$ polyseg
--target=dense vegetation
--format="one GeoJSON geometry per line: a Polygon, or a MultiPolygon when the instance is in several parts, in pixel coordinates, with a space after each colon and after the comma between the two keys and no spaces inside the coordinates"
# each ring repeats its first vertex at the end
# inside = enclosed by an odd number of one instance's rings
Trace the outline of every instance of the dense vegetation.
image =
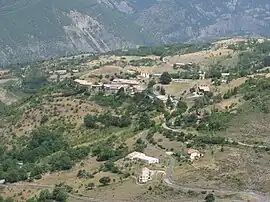
{"type": "Polygon", "coordinates": [[[249,101],[252,108],[259,108],[262,112],[267,113],[269,113],[270,111],[269,107],[270,85],[270,81],[269,79],[265,79],[261,78],[263,79],[251,79],[247,80],[245,84],[242,87],[241,91],[244,95],[243,98],[247,101],[249,101]]]}
{"type": "Polygon", "coordinates": [[[246,42],[238,43],[239,44],[228,46],[231,48],[236,51],[241,51],[238,57],[239,62],[238,63],[234,70],[234,71],[239,73],[242,76],[249,74],[255,73],[256,71],[268,66],[269,66],[269,64],[270,42],[267,40],[262,43],[260,43],[255,40],[250,39],[246,42]]]}
{"type": "Polygon", "coordinates": [[[86,115],[84,119],[85,126],[89,128],[94,128],[98,127],[99,124],[101,124],[105,127],[113,126],[122,128],[125,127],[129,126],[131,123],[131,118],[127,116],[112,116],[110,112],[106,112],[108,113],[97,115],[86,115]]]}
{"type": "Polygon", "coordinates": [[[62,202],[66,202],[68,198],[68,194],[67,194],[65,189],[62,186],[61,188],[61,183],[60,185],[56,185],[56,186],[52,192],[46,189],[47,190],[43,190],[40,192],[38,197],[34,197],[27,200],[27,202],[42,202],[49,201],[62,202]]]}
{"type": "Polygon", "coordinates": [[[21,87],[24,91],[29,92],[35,92],[43,85],[47,82],[47,76],[40,68],[33,66],[29,66],[25,71],[25,73],[22,79],[22,82],[21,87]]]}
{"type": "Polygon", "coordinates": [[[13,147],[13,150],[8,150],[3,146],[0,147],[1,151],[0,158],[2,163],[0,166],[0,179],[6,179],[7,182],[15,182],[23,180],[31,180],[40,178],[42,174],[48,171],[65,170],[69,169],[79,160],[86,157],[90,152],[89,148],[71,148],[68,144],[63,137],[61,129],[52,130],[46,127],[41,127],[31,133],[31,137],[25,141],[25,145],[20,145],[17,147],[13,147]],[[44,157],[47,157],[46,161],[44,161],[44,157]]]}
{"type": "Polygon", "coordinates": [[[112,54],[119,55],[124,55],[143,56],[154,55],[163,57],[166,56],[173,55],[177,55],[195,52],[208,49],[211,45],[211,43],[199,44],[185,43],[181,43],[179,44],[175,44],[162,46],[154,47],[147,47],[143,46],[136,49],[131,49],[123,51],[121,50],[117,51],[113,51],[112,54]]]}
{"type": "Polygon", "coordinates": [[[155,60],[148,58],[142,58],[144,59],[136,60],[131,60],[129,63],[129,65],[136,66],[153,66],[155,64],[155,60]]]}

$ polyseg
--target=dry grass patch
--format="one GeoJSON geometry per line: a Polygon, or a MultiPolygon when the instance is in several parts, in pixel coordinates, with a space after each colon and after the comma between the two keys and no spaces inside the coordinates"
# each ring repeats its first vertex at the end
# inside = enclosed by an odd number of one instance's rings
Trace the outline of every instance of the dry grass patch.
{"type": "Polygon", "coordinates": [[[89,181],[91,181],[91,179],[81,179],[77,177],[77,173],[81,170],[86,170],[86,172],[92,173],[99,168],[102,163],[103,162],[97,162],[95,158],[91,157],[90,157],[86,159],[77,164],[71,169],[67,171],[48,173],[43,176],[42,179],[35,181],[34,183],[38,185],[46,185],[53,186],[62,182],[65,182],[76,190],[77,188],[78,190],[81,185],[81,184],[85,184],[89,181]]]}
{"type": "Polygon", "coordinates": [[[5,198],[6,198],[10,197],[14,199],[14,202],[20,202],[25,201],[30,198],[32,197],[39,192],[38,190],[34,190],[26,188],[22,187],[19,187],[3,188],[2,191],[0,187],[0,194],[5,198]]]}
{"type": "Polygon", "coordinates": [[[6,89],[0,87],[0,101],[8,105],[9,105],[17,101],[18,99],[18,97],[12,93],[7,91],[6,89]]]}
{"type": "Polygon", "coordinates": [[[217,61],[221,61],[227,59],[227,57],[233,54],[234,54],[233,50],[228,49],[224,48],[219,48],[221,49],[214,50],[198,51],[200,52],[190,53],[188,54],[171,56],[167,57],[168,60],[170,64],[181,63],[187,63],[191,62],[202,65],[203,66],[207,66],[212,65],[217,63],[217,61]]]}
{"type": "Polygon", "coordinates": [[[58,97],[53,99],[53,101],[42,100],[42,103],[36,106],[31,107],[26,111],[24,107],[24,112],[15,126],[10,126],[15,134],[19,136],[27,134],[39,126],[42,118],[47,115],[48,119],[47,123],[54,123],[61,118],[65,118],[65,121],[69,122],[69,126],[73,125],[74,130],[78,129],[83,123],[83,119],[86,114],[97,114],[103,111],[103,108],[93,102],[89,101],[85,101],[68,97],[58,97]]]}
{"type": "Polygon", "coordinates": [[[161,73],[165,72],[174,73],[180,72],[185,70],[181,69],[175,69],[173,68],[173,64],[169,64],[167,63],[165,64],[163,63],[157,66],[154,66],[152,69],[152,73],[161,73]]]}
{"type": "Polygon", "coordinates": [[[118,181],[107,186],[101,187],[97,187],[93,190],[85,191],[84,194],[91,197],[96,198],[107,200],[121,200],[132,201],[136,201],[136,198],[144,194],[146,190],[147,190],[149,185],[138,185],[135,183],[135,179],[127,179],[129,180],[124,180],[122,183],[118,181]]]}
{"type": "Polygon", "coordinates": [[[241,103],[241,98],[237,96],[235,97],[234,97],[227,99],[223,100],[219,103],[215,104],[215,108],[223,110],[229,108],[231,106],[238,107],[242,104],[244,103],[242,101],[241,103]]]}
{"type": "Polygon", "coordinates": [[[162,135],[162,134],[157,133],[154,135],[154,139],[157,143],[158,144],[163,146],[166,150],[176,152],[182,151],[182,150],[185,146],[182,142],[172,141],[171,141],[167,138],[162,135]]]}
{"type": "Polygon", "coordinates": [[[92,68],[94,66],[102,65],[110,62],[119,61],[123,61],[128,62],[132,60],[149,59],[155,60],[159,60],[159,57],[157,56],[151,55],[143,57],[139,56],[120,56],[110,55],[106,55],[104,56],[100,56],[99,59],[90,61],[85,64],[87,66],[90,68],[92,68]]]}
{"type": "Polygon", "coordinates": [[[178,97],[182,97],[181,96],[184,91],[189,92],[189,89],[195,86],[196,85],[211,85],[211,81],[210,79],[200,80],[183,79],[181,82],[173,82],[168,85],[163,85],[164,88],[168,94],[178,97]]]}
{"type": "Polygon", "coordinates": [[[265,191],[269,192],[270,174],[269,170],[270,162],[270,155],[264,152],[260,152],[256,153],[253,149],[238,148],[224,147],[224,151],[222,153],[220,147],[215,147],[212,149],[210,148],[204,151],[205,153],[204,157],[196,161],[192,165],[186,164],[176,167],[173,177],[178,183],[182,183],[186,185],[198,187],[202,188],[203,187],[211,189],[215,189],[222,188],[222,189],[251,190],[265,191]]]}
{"type": "Polygon", "coordinates": [[[241,42],[244,42],[248,40],[249,39],[243,38],[230,38],[228,39],[224,39],[217,41],[213,42],[213,44],[218,45],[216,46],[220,47],[220,45],[226,45],[224,46],[230,45],[241,42]]]}
{"type": "Polygon", "coordinates": [[[131,152],[132,148],[133,150],[134,145],[139,138],[145,138],[146,136],[146,132],[141,132],[137,134],[136,134],[133,136],[127,139],[125,142],[131,152]]]}
{"type": "Polygon", "coordinates": [[[234,118],[232,119],[230,123],[230,127],[225,131],[227,132],[221,132],[224,136],[236,139],[239,141],[248,143],[252,144],[256,144],[257,142],[261,144],[264,144],[269,146],[270,142],[269,134],[270,132],[269,121],[270,115],[262,112],[256,111],[258,112],[250,111],[252,110],[251,106],[250,108],[245,110],[243,113],[239,114],[234,118]]]}
{"type": "Polygon", "coordinates": [[[87,74],[83,76],[86,78],[90,75],[109,75],[120,74],[121,72],[125,72],[125,69],[118,66],[114,66],[110,65],[109,66],[105,66],[91,71],[87,74]]]}
{"type": "Polygon", "coordinates": [[[234,87],[238,87],[243,84],[244,84],[247,79],[248,81],[248,78],[244,77],[236,79],[232,80],[229,84],[220,84],[222,85],[215,87],[217,88],[217,92],[223,94],[227,92],[227,91],[236,88],[234,87]]]}

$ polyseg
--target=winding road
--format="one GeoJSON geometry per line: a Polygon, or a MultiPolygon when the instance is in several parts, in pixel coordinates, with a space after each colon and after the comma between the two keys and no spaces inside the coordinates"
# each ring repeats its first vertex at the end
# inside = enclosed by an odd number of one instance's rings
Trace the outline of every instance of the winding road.
{"type": "Polygon", "coordinates": [[[173,171],[175,164],[175,160],[171,155],[170,157],[170,164],[166,171],[166,173],[164,179],[164,183],[168,186],[174,189],[178,189],[186,192],[190,191],[201,192],[212,192],[225,195],[234,195],[236,194],[248,197],[249,200],[255,200],[258,202],[270,202],[270,200],[269,195],[265,193],[261,193],[252,191],[243,191],[239,192],[235,191],[220,189],[212,189],[202,188],[184,185],[185,184],[179,184],[174,182],[171,177],[172,177],[173,171]]]}
{"type": "MultiPolygon", "coordinates": [[[[175,166],[175,158],[167,154],[167,155],[170,159],[170,163],[165,172],[163,180],[164,184],[171,188],[181,190],[187,192],[187,191],[204,192],[214,192],[220,194],[232,195],[237,194],[244,196],[245,196],[250,199],[255,200],[258,202],[270,202],[270,199],[268,194],[251,191],[243,191],[239,192],[230,190],[218,189],[211,189],[195,187],[177,183],[172,180],[173,171],[175,166]]],[[[14,184],[8,184],[0,185],[0,187],[10,188],[14,187],[21,188],[27,189],[25,188],[32,189],[40,190],[45,189],[52,189],[53,187],[54,186],[46,185],[42,185],[30,183],[25,184],[16,183],[12,183],[14,184]]],[[[68,193],[69,197],[75,199],[82,201],[95,202],[123,202],[125,201],[115,200],[110,200],[96,199],[88,196],[76,195],[77,194],[68,193]]],[[[266,148],[266,146],[260,145],[253,145],[247,144],[240,142],[236,142],[237,144],[242,146],[251,147],[266,148]]],[[[163,123],[162,126],[164,129],[179,133],[182,131],[180,130],[171,128],[166,125],[166,123],[163,123]]],[[[228,142],[233,143],[234,141],[230,139],[229,138],[228,142]]],[[[158,147],[157,146],[156,148],[164,152],[166,152],[158,147]]],[[[149,142],[145,139],[144,137],[144,141],[149,142]]]]}
{"type": "MultiPolygon", "coordinates": [[[[258,202],[270,202],[270,199],[269,194],[256,192],[252,191],[240,191],[240,192],[228,190],[220,189],[213,189],[201,188],[189,186],[183,184],[179,184],[175,183],[172,179],[173,170],[175,166],[175,160],[172,156],[168,156],[170,157],[170,164],[166,171],[165,177],[164,178],[164,182],[166,185],[175,189],[180,189],[184,191],[189,191],[189,190],[197,192],[201,192],[205,191],[208,192],[212,192],[214,191],[215,193],[231,195],[232,194],[237,194],[248,197],[250,199],[256,200],[258,202]]],[[[260,145],[251,145],[240,142],[236,142],[239,145],[249,147],[266,148],[266,146],[260,145]]],[[[164,129],[169,130],[173,132],[177,132],[179,133],[182,131],[175,129],[171,128],[166,125],[166,123],[163,123],[162,126],[164,129]]],[[[231,143],[235,142],[230,139],[228,141],[231,143]]]]}
{"type": "MultiPolygon", "coordinates": [[[[226,140],[230,143],[236,143],[238,145],[248,147],[253,147],[265,149],[268,147],[264,145],[248,144],[241,142],[234,141],[233,139],[228,139],[226,140]]],[[[167,130],[178,133],[183,132],[179,129],[174,129],[167,126],[166,123],[163,123],[162,126],[165,130],[167,130]]]]}

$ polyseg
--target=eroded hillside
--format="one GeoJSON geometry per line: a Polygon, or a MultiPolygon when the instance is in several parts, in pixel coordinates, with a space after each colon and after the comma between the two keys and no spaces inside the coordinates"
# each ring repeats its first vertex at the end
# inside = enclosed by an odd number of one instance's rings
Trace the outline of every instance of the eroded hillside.
{"type": "Polygon", "coordinates": [[[219,37],[255,35],[269,36],[269,2],[264,0],[254,1],[229,0],[223,1],[188,1],[164,0],[160,1],[154,0],[150,0],[146,1],[142,0],[137,1],[117,0],[80,0],[76,2],[70,0],[66,1],[38,0],[40,1],[16,0],[10,1],[0,0],[0,26],[2,31],[0,34],[0,44],[2,48],[0,52],[0,60],[1,64],[48,58],[80,52],[104,52],[117,49],[123,49],[139,45],[167,43],[173,43],[182,41],[212,39],[219,37]]]}

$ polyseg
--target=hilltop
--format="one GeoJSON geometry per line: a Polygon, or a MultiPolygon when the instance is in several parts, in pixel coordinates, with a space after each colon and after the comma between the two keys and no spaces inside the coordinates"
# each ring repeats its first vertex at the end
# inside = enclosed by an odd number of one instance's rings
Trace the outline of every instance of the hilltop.
{"type": "Polygon", "coordinates": [[[198,0],[191,1],[175,0],[135,0],[81,0],[77,1],[67,0],[60,0],[56,1],[50,0],[10,0],[12,1],[0,0],[0,26],[1,30],[0,37],[0,44],[1,48],[0,57],[0,64],[14,63],[19,62],[34,61],[38,59],[46,59],[81,52],[105,52],[117,49],[124,49],[141,45],[146,45],[175,43],[187,41],[208,40],[212,40],[219,37],[242,36],[269,36],[269,2],[265,0],[252,1],[250,0],[218,0],[214,2],[209,0],[202,2],[198,0]]]}
{"type": "Polygon", "coordinates": [[[270,41],[262,38],[233,38],[216,41],[212,43],[186,43],[113,51],[102,54],[87,53],[32,63],[14,64],[3,70],[0,81],[2,89],[0,115],[1,124],[0,131],[1,142],[0,149],[0,194],[5,198],[12,197],[16,201],[38,201],[42,199],[59,201],[87,201],[91,200],[128,201],[192,201],[196,200],[207,201],[215,199],[226,202],[234,200],[267,201],[269,191],[269,158],[270,144],[268,121],[270,117],[270,76],[269,72],[270,60],[270,41]]]}

